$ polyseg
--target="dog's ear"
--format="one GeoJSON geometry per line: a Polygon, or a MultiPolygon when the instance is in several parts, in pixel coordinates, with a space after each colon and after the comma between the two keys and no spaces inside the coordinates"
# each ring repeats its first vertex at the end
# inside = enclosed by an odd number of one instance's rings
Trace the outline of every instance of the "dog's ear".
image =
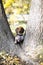
{"type": "Polygon", "coordinates": [[[17,34],[19,32],[19,28],[17,28],[15,30],[17,34]]]}

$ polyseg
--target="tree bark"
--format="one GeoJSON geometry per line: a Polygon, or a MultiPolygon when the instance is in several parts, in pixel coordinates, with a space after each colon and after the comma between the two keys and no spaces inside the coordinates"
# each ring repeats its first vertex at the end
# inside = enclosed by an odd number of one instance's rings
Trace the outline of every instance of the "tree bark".
{"type": "Polygon", "coordinates": [[[3,6],[1,2],[0,3],[1,3],[0,6],[0,52],[2,50],[6,50],[4,51],[9,52],[10,50],[10,44],[13,44],[14,42],[14,38],[12,34],[9,26],[6,18],[3,6]]]}

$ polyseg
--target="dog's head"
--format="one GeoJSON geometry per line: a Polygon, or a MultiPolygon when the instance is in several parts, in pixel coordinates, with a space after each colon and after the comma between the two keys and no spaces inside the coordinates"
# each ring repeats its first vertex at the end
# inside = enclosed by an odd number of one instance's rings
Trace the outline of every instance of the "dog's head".
{"type": "Polygon", "coordinates": [[[24,32],[24,28],[22,27],[17,27],[16,30],[17,35],[19,32],[19,34],[23,34],[24,32]]]}

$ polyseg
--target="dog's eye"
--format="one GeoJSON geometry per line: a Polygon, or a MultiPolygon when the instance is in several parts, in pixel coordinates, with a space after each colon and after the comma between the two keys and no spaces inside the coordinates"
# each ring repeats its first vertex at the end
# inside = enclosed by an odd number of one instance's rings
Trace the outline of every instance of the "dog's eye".
{"type": "Polygon", "coordinates": [[[24,1],[20,0],[2,0],[2,2],[4,9],[7,19],[8,23],[10,27],[11,31],[15,37],[16,32],[15,31],[15,30],[17,27],[22,26],[26,31],[26,26],[29,14],[30,6],[30,1],[32,0],[22,0],[24,1]]]}

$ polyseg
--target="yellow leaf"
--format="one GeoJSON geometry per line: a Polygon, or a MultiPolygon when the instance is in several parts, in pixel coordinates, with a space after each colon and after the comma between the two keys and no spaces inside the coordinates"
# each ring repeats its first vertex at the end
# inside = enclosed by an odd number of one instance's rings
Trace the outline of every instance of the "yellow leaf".
{"type": "Polygon", "coordinates": [[[27,9],[28,7],[27,3],[26,5],[25,3],[23,8],[27,9]]]}
{"type": "Polygon", "coordinates": [[[43,65],[43,62],[41,62],[40,65],[43,65]]]}
{"type": "Polygon", "coordinates": [[[15,3],[15,0],[7,0],[5,4],[4,3],[4,8],[6,8],[10,6],[14,1],[15,3]]]}

